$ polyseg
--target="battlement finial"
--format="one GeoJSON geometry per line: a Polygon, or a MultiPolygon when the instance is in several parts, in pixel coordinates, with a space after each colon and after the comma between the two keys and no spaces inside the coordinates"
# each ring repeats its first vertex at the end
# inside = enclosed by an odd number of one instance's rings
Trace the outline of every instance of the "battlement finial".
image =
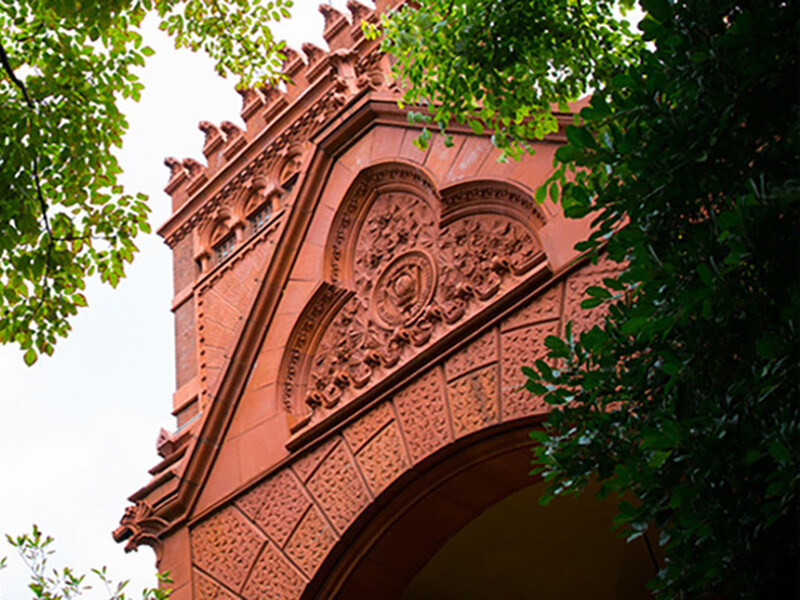
{"type": "Polygon", "coordinates": [[[279,98],[285,96],[285,92],[276,86],[274,85],[268,84],[259,88],[260,93],[264,99],[265,104],[268,106],[279,98]]]}
{"type": "Polygon", "coordinates": [[[282,51],[285,57],[285,58],[282,64],[282,72],[290,78],[294,77],[305,65],[305,64],[299,52],[287,45],[282,51]]]}
{"type": "Polygon", "coordinates": [[[187,172],[190,179],[203,172],[205,168],[201,163],[194,159],[190,158],[186,158],[181,163],[183,167],[187,172]]]}
{"type": "Polygon", "coordinates": [[[352,16],[354,25],[360,25],[361,21],[366,20],[370,20],[374,17],[375,11],[355,0],[348,0],[346,5],[352,16]]]}
{"type": "Polygon", "coordinates": [[[224,141],[224,135],[219,127],[207,121],[199,121],[198,128],[204,133],[205,137],[204,148],[214,144],[219,140],[224,141]]]}
{"type": "Polygon", "coordinates": [[[345,35],[349,22],[343,13],[328,4],[319,4],[319,10],[324,18],[324,22],[323,37],[332,50],[347,46],[350,43],[349,36],[345,35]]]}
{"type": "Polygon", "coordinates": [[[235,124],[229,121],[223,121],[220,126],[221,129],[229,139],[237,135],[241,135],[243,132],[241,128],[235,124]]]}
{"type": "Polygon", "coordinates": [[[345,19],[344,14],[331,5],[327,4],[320,4],[318,10],[323,15],[325,22],[325,29],[327,29],[336,23],[341,19],[345,19]]]}
{"type": "Polygon", "coordinates": [[[175,178],[179,173],[185,171],[181,161],[173,157],[168,157],[164,159],[164,163],[170,170],[170,179],[175,178]]]}
{"type": "Polygon", "coordinates": [[[255,102],[258,102],[262,100],[261,94],[258,90],[253,88],[237,89],[237,93],[242,97],[243,107],[245,107],[255,102]]]}
{"type": "Polygon", "coordinates": [[[220,127],[226,136],[226,146],[223,152],[226,159],[230,159],[234,155],[246,145],[246,140],[244,132],[239,126],[229,121],[223,121],[220,126],[220,127]]]}
{"type": "Polygon", "coordinates": [[[306,42],[302,44],[301,48],[303,52],[307,57],[309,66],[315,64],[321,60],[327,53],[327,52],[318,46],[314,44],[306,42]]]}
{"type": "Polygon", "coordinates": [[[212,135],[216,132],[218,132],[218,128],[213,124],[207,121],[201,121],[198,123],[198,127],[205,135],[212,135]]]}

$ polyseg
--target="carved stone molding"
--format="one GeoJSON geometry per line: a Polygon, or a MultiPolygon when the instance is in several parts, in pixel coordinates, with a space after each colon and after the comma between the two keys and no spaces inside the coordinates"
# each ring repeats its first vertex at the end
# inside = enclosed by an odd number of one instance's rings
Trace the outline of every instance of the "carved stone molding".
{"type": "MultiPolygon", "coordinates": [[[[324,325],[333,313],[352,296],[346,289],[323,281],[301,314],[288,341],[287,350],[281,363],[282,383],[281,393],[284,407],[289,413],[300,413],[293,405],[293,399],[306,394],[305,382],[310,366],[306,350],[315,345],[324,325]]],[[[316,395],[307,396],[307,402],[313,404],[316,400],[316,395]]]]}
{"type": "MultiPolygon", "coordinates": [[[[260,280],[262,262],[271,250],[268,243],[282,225],[283,215],[277,211],[266,226],[259,231],[229,258],[200,281],[196,289],[197,348],[200,401],[201,410],[208,405],[217,382],[217,375],[212,373],[212,368],[217,371],[227,359],[247,309],[251,300],[250,294],[244,291],[255,287],[260,280]],[[229,295],[222,303],[239,318],[234,321],[229,313],[226,323],[228,327],[223,330],[209,322],[208,296],[219,284],[224,287],[233,285],[242,293],[229,295]],[[246,286],[238,277],[244,277],[241,267],[243,263],[247,265],[251,286],[246,286]]],[[[220,301],[216,300],[210,316],[219,319],[220,301]]]]}

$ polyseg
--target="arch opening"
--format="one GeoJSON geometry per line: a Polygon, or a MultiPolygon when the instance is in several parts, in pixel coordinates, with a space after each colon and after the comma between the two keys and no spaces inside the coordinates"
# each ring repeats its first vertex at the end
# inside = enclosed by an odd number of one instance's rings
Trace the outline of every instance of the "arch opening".
{"type": "Polygon", "coordinates": [[[530,477],[530,420],[525,427],[494,428],[442,450],[394,483],[349,529],[308,586],[303,598],[376,598],[403,600],[508,598],[642,599],[651,597],[644,584],[656,574],[644,539],[628,544],[609,530],[616,505],[614,500],[599,501],[591,494],[559,499],[546,506],[537,505],[545,484],[530,477]]]}

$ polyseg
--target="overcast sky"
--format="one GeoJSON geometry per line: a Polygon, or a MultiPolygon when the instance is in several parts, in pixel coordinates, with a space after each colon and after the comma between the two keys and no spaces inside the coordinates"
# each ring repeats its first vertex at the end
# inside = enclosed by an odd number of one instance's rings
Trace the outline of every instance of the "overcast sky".
{"type": "MultiPolygon", "coordinates": [[[[172,296],[170,251],[155,234],[137,239],[141,251],[116,290],[91,282],[88,287],[89,308],[72,321],[73,329],[68,339],[59,341],[54,357],[43,357],[31,368],[25,367],[19,349],[0,346],[0,535],[28,532],[33,523],[55,538],[56,558],[52,566],[71,566],[81,573],[106,564],[113,580],[130,579],[131,597],[140,597],[139,589],[154,584],[154,554],[148,547],[127,555],[111,537],[131,493],[148,481],[147,469],[156,464],[155,442],[160,427],[174,428],[170,399],[174,390],[173,323],[169,308],[172,296]]],[[[233,91],[234,82],[216,77],[210,60],[203,55],[172,49],[170,41],[150,22],[145,25],[145,40],[157,51],[140,75],[146,88],[140,103],[123,105],[130,127],[120,158],[125,173],[123,181],[130,192],[141,191],[149,195],[154,230],[170,216],[169,197],[162,191],[169,175],[162,158],[169,156],[202,160],[203,134],[196,128],[199,120],[240,122],[241,97],[233,91]]],[[[296,0],[293,17],[278,30],[297,50],[304,40],[326,47],[321,35],[323,22],[314,0],[296,0]]],[[[8,556],[9,567],[0,573],[0,600],[29,599],[26,569],[11,547],[0,539],[0,557],[8,556]]],[[[98,588],[84,598],[108,598],[98,588]]],[[[344,0],[335,0],[333,4],[345,12],[344,0]]]]}

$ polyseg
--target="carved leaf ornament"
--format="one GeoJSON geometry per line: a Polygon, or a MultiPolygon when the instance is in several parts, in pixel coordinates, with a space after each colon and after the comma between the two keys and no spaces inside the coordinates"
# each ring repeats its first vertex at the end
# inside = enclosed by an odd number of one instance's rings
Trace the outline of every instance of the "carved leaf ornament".
{"type": "Polygon", "coordinates": [[[431,181],[414,167],[395,164],[363,171],[343,200],[331,229],[326,260],[328,284],[324,284],[306,308],[294,330],[283,365],[283,401],[287,410],[297,416],[306,413],[299,426],[319,421],[341,404],[349,401],[487,305],[519,284],[528,272],[545,259],[535,232],[544,222],[527,194],[506,184],[491,181],[475,183],[440,195],[431,181]]]}

